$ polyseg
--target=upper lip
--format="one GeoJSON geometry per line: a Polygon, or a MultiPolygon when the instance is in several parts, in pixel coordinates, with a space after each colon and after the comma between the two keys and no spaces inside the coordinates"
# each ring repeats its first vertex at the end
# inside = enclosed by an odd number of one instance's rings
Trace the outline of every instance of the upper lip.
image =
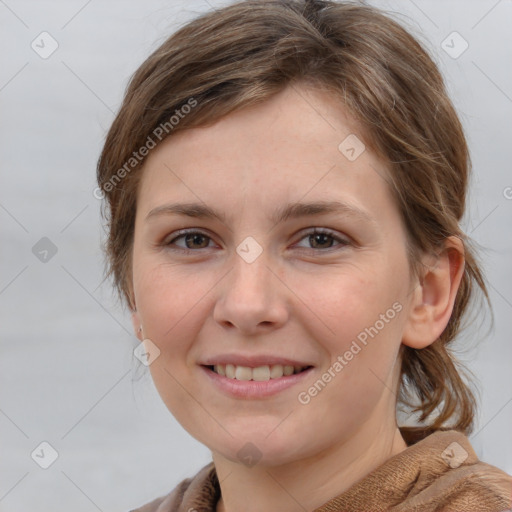
{"type": "Polygon", "coordinates": [[[232,364],[236,366],[255,367],[269,365],[267,366],[278,365],[300,367],[313,366],[309,363],[290,359],[284,357],[269,355],[244,355],[231,353],[229,354],[223,354],[207,358],[200,362],[201,365],[208,366],[232,364]]]}

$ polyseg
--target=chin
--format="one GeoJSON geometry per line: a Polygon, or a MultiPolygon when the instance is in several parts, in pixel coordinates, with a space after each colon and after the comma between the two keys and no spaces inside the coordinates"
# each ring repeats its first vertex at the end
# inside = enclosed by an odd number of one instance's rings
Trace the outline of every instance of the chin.
{"type": "Polygon", "coordinates": [[[211,450],[218,456],[220,456],[234,463],[247,467],[267,467],[280,466],[294,461],[296,458],[290,455],[290,447],[284,446],[276,447],[267,443],[263,445],[260,443],[254,443],[249,441],[240,445],[226,446],[219,447],[215,450],[211,450]]]}
{"type": "MultiPolygon", "coordinates": [[[[213,453],[235,463],[250,467],[255,465],[271,467],[291,463],[308,455],[301,452],[304,448],[301,442],[288,432],[278,430],[277,426],[280,422],[274,422],[271,428],[258,429],[258,426],[253,424],[253,428],[249,431],[242,431],[232,430],[227,426],[228,431],[232,433],[234,437],[222,436],[222,440],[214,440],[200,441],[208,446],[213,453]]],[[[309,450],[313,449],[310,443],[306,443],[309,450]]]]}

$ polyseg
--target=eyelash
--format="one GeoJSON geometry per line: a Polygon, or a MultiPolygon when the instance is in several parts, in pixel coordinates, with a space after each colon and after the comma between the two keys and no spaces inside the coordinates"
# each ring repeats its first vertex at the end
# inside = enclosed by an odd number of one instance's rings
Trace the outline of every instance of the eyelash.
{"type": "MultiPolygon", "coordinates": [[[[348,241],[335,235],[332,231],[322,228],[314,228],[305,234],[298,240],[301,241],[305,238],[319,234],[325,235],[333,239],[334,241],[339,242],[339,245],[334,247],[329,247],[325,249],[320,249],[308,248],[315,252],[330,252],[352,244],[348,241]]],[[[203,232],[191,229],[187,230],[181,230],[176,233],[176,236],[169,241],[162,244],[164,246],[174,251],[186,253],[192,252],[196,252],[201,249],[196,250],[194,249],[187,249],[176,247],[170,247],[177,240],[186,236],[187,235],[200,235],[210,240],[213,240],[210,236],[203,232]]],[[[207,249],[209,248],[207,247],[202,249],[207,249]]]]}

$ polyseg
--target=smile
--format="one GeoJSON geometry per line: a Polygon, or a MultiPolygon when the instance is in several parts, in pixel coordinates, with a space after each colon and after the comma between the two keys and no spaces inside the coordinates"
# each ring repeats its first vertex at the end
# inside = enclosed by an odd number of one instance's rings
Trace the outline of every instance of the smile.
{"type": "Polygon", "coordinates": [[[232,398],[239,399],[265,399],[284,391],[303,382],[314,370],[314,366],[297,366],[276,364],[251,367],[231,364],[199,365],[210,385],[213,384],[213,388],[232,398]]]}
{"type": "Polygon", "coordinates": [[[282,365],[278,364],[272,365],[265,365],[254,367],[242,366],[230,364],[216,364],[218,365],[208,366],[208,368],[217,374],[228,378],[229,379],[235,379],[241,381],[268,381],[272,379],[277,379],[299,373],[311,367],[309,366],[302,366],[282,365]]]}

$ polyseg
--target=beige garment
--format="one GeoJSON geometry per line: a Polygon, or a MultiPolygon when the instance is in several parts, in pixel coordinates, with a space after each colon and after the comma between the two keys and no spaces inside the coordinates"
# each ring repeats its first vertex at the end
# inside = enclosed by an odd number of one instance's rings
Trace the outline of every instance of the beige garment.
{"type": "MultiPolygon", "coordinates": [[[[313,512],[375,512],[379,511],[406,512],[503,512],[512,508],[512,477],[496,467],[479,461],[467,437],[463,434],[454,430],[436,432],[389,459],[341,494],[333,498],[313,512]]],[[[220,490],[214,464],[212,462],[200,470],[194,477],[183,480],[172,492],[130,512],[215,512],[220,490]]]]}

